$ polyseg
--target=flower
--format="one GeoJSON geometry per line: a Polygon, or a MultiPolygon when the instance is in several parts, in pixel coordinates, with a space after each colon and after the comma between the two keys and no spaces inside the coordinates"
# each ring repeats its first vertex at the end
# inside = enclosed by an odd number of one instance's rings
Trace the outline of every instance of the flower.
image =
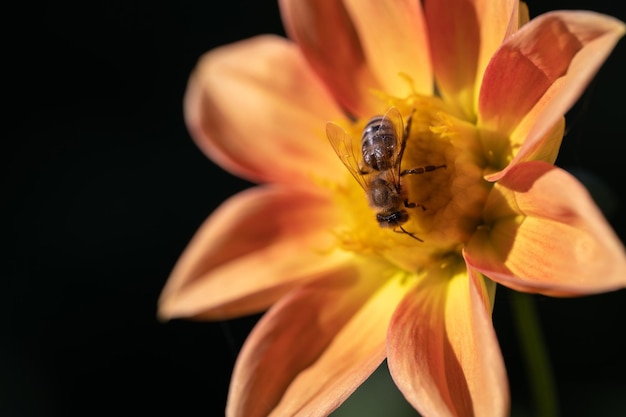
{"type": "MultiPolygon", "coordinates": [[[[626,26],[614,18],[587,11],[554,11],[529,20],[525,4],[514,1],[444,0],[423,2],[347,0],[321,1],[283,0],[279,4],[289,40],[268,34],[218,48],[203,57],[190,79],[184,103],[187,126],[198,146],[214,161],[233,174],[260,184],[225,201],[198,231],[173,270],[159,301],[159,316],[219,320],[268,310],[247,338],[234,368],[227,408],[227,416],[304,415],[322,417],[336,408],[387,358],[392,377],[408,401],[423,415],[502,416],[508,414],[509,398],[505,368],[491,320],[496,283],[521,291],[554,296],[574,296],[615,290],[626,286],[625,250],[582,185],[554,164],[563,135],[565,115],[623,34],[626,26]],[[369,119],[393,107],[399,111],[409,134],[401,161],[403,169],[437,166],[443,168],[400,178],[409,218],[401,228],[381,227],[364,191],[334,151],[325,134],[326,121],[332,121],[357,141],[369,119]]],[[[386,177],[386,170],[363,177],[386,177]]]]}

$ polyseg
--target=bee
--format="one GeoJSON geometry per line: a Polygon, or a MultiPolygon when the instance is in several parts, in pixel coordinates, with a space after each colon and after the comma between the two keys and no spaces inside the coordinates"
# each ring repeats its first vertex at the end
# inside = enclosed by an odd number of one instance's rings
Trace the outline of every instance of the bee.
{"type": "MultiPolygon", "coordinates": [[[[409,201],[406,190],[403,186],[402,180],[405,175],[414,174],[422,174],[446,167],[446,165],[430,165],[402,170],[401,164],[409,135],[414,110],[408,118],[405,128],[401,113],[396,107],[392,107],[383,115],[379,115],[370,119],[363,130],[360,146],[354,143],[352,136],[338,125],[332,122],[328,122],[326,128],[327,136],[333,148],[342,162],[365,191],[371,207],[377,210],[376,219],[379,225],[384,228],[391,228],[398,233],[404,233],[421,242],[424,241],[402,227],[409,219],[409,213],[407,209],[418,207],[416,203],[409,201]],[[359,153],[360,147],[360,158],[354,155],[359,153]]],[[[419,205],[424,210],[425,206],[419,205]]]]}

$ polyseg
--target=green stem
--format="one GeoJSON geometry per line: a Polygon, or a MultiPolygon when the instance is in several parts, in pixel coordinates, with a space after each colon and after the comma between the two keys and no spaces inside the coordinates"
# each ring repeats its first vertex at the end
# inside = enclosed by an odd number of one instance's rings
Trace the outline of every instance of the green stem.
{"type": "Polygon", "coordinates": [[[550,363],[533,298],[528,294],[514,291],[510,291],[511,306],[521,345],[522,352],[525,359],[530,391],[536,408],[534,415],[538,417],[555,417],[559,415],[556,391],[550,363]]]}

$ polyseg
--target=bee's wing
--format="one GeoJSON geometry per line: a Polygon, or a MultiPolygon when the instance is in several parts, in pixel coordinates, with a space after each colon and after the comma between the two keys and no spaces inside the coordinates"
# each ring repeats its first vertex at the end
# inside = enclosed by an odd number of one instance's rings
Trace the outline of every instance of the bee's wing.
{"type": "Polygon", "coordinates": [[[399,181],[401,169],[401,164],[405,146],[405,136],[403,119],[402,115],[397,107],[390,107],[382,118],[389,120],[395,131],[395,154],[393,158],[393,164],[396,169],[392,169],[387,175],[391,175],[393,183],[398,183],[399,181]]]}
{"type": "Polygon", "coordinates": [[[403,118],[398,108],[396,107],[390,107],[382,118],[389,120],[394,128],[395,132],[395,138],[397,142],[395,148],[397,153],[393,156],[396,158],[401,151],[403,138],[404,138],[404,127],[403,118]]]}
{"type": "Polygon", "coordinates": [[[359,144],[355,142],[352,136],[341,127],[333,122],[328,122],[326,126],[326,131],[329,141],[337,155],[360,185],[365,189],[367,189],[367,185],[364,177],[361,171],[359,164],[360,159],[355,156],[356,151],[360,153],[359,144]]]}

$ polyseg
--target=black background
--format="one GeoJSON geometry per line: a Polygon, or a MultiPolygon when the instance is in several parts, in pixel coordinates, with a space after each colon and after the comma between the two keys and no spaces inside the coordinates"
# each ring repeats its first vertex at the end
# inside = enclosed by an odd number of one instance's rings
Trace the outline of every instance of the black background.
{"type": "MultiPolygon", "coordinates": [[[[88,2],[39,2],[4,10],[3,63],[3,124],[0,156],[2,263],[0,287],[0,416],[84,416],[129,414],[193,416],[223,415],[228,383],[236,354],[257,316],[220,323],[157,322],[156,301],[172,267],[197,227],[222,200],[250,185],[213,165],[193,144],[183,124],[181,102],[187,78],[200,54],[214,47],[262,33],[283,33],[275,1],[190,2],[101,0],[88,2]]],[[[566,300],[536,296],[566,415],[599,415],[595,403],[626,405],[626,370],[624,334],[626,290],[610,294],[566,300]]],[[[622,240],[626,239],[623,158],[626,46],[622,40],[568,119],[569,129],[557,164],[583,175],[622,240]]],[[[527,402],[524,375],[508,305],[507,290],[500,291],[493,317],[510,373],[515,408],[527,402]]],[[[604,12],[626,21],[620,1],[577,1],[530,1],[531,15],[558,8],[581,8],[604,12]]]]}

